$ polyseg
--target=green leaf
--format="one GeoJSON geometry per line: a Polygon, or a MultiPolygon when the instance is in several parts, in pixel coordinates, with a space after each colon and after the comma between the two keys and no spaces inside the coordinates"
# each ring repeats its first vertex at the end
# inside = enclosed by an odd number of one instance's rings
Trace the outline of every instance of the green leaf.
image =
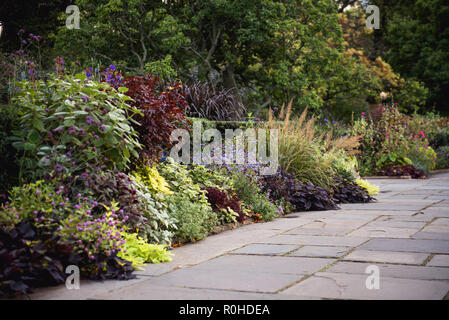
{"type": "Polygon", "coordinates": [[[36,145],[32,143],[27,142],[23,144],[23,148],[25,151],[29,151],[34,149],[36,146],[36,145]]]}
{"type": "Polygon", "coordinates": [[[97,138],[99,139],[95,139],[93,143],[95,147],[99,147],[103,145],[104,144],[104,140],[101,138],[97,138]]]}
{"type": "Polygon", "coordinates": [[[28,135],[28,141],[32,144],[36,144],[40,141],[40,137],[39,133],[35,130],[33,129],[28,135]]]}
{"type": "Polygon", "coordinates": [[[126,93],[129,89],[126,87],[119,87],[118,90],[120,93],[126,93]]]}
{"type": "Polygon", "coordinates": [[[43,122],[39,119],[33,119],[32,122],[31,122],[34,128],[40,131],[44,131],[44,126],[43,122]]]}
{"type": "Polygon", "coordinates": [[[75,75],[75,78],[80,80],[84,81],[87,77],[84,73],[79,73],[75,75]]]}

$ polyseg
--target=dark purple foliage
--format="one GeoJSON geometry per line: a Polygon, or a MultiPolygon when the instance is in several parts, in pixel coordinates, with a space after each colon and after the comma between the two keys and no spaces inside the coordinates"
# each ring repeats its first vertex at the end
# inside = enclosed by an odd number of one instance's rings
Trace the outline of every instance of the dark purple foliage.
{"type": "Polygon", "coordinates": [[[225,192],[218,189],[211,187],[206,188],[208,201],[210,203],[213,210],[216,211],[229,208],[235,212],[239,214],[237,221],[242,223],[247,217],[242,210],[240,201],[239,197],[235,194],[230,196],[225,192]]]}
{"type": "Polygon", "coordinates": [[[66,244],[58,243],[57,237],[45,237],[38,235],[36,229],[29,223],[25,222],[18,224],[10,233],[0,227],[0,296],[30,293],[33,287],[56,285],[64,282],[66,276],[64,272],[64,267],[73,263],[76,258],[72,251],[72,247],[66,244]],[[31,241],[36,242],[31,245],[26,244],[31,241]]]}
{"type": "Polygon", "coordinates": [[[299,211],[320,210],[329,210],[338,208],[333,199],[331,193],[328,189],[311,185],[313,184],[299,182],[293,175],[281,170],[277,174],[263,177],[261,181],[262,183],[262,190],[268,193],[269,197],[272,201],[284,200],[292,204],[295,210],[299,211]]]}
{"type": "Polygon", "coordinates": [[[346,179],[342,177],[336,177],[334,180],[333,189],[334,193],[333,194],[334,201],[337,203],[367,203],[373,200],[375,200],[368,194],[367,190],[357,184],[353,181],[346,179]]]}
{"type": "Polygon", "coordinates": [[[380,170],[376,172],[376,175],[383,176],[409,176],[415,179],[422,179],[426,177],[425,173],[411,165],[403,165],[401,166],[390,166],[384,169],[380,170]]]}
{"type": "Polygon", "coordinates": [[[208,83],[197,82],[191,85],[184,85],[183,88],[188,105],[188,110],[189,116],[194,117],[205,118],[209,120],[224,121],[235,120],[239,120],[242,118],[246,111],[244,106],[238,98],[233,89],[224,89],[220,90],[208,83]]]}

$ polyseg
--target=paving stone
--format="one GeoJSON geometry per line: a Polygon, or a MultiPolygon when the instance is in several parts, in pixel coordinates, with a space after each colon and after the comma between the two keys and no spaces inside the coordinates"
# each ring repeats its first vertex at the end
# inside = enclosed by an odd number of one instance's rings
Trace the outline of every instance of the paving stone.
{"type": "Polygon", "coordinates": [[[448,218],[449,216],[449,208],[445,207],[433,207],[432,205],[432,207],[422,210],[423,214],[424,214],[431,217],[444,217],[448,218]]]}
{"type": "Polygon", "coordinates": [[[182,269],[152,279],[152,283],[157,286],[170,286],[196,288],[213,289],[246,291],[259,292],[274,292],[301,278],[301,275],[296,274],[276,273],[265,273],[261,272],[256,268],[251,271],[243,271],[232,268],[217,268],[205,271],[193,267],[182,269]]]}
{"type": "Polygon", "coordinates": [[[449,267],[449,255],[435,255],[430,261],[427,265],[428,266],[447,267],[449,267]]]}
{"type": "Polygon", "coordinates": [[[449,218],[437,218],[436,220],[431,223],[431,225],[440,225],[449,226],[449,218]]]}
{"type": "Polygon", "coordinates": [[[363,220],[366,222],[370,221],[384,214],[385,213],[381,211],[375,212],[377,211],[371,211],[368,213],[361,213],[360,214],[358,210],[342,210],[337,213],[337,214],[333,215],[334,220],[335,219],[344,220],[348,219],[349,220],[363,220]]]}
{"type": "Polygon", "coordinates": [[[334,299],[343,299],[402,300],[415,300],[419,299],[434,300],[440,300],[444,298],[449,289],[449,283],[445,281],[432,281],[392,278],[380,277],[380,288],[371,290],[367,289],[366,282],[368,275],[357,275],[338,273],[323,272],[318,273],[291,287],[284,291],[284,294],[304,296],[313,296],[334,299]]]}
{"type": "Polygon", "coordinates": [[[360,246],[359,249],[386,251],[412,252],[433,253],[438,253],[449,254],[449,241],[439,240],[430,240],[408,239],[391,239],[378,238],[370,240],[366,243],[360,246]]]}
{"type": "Polygon", "coordinates": [[[434,225],[433,223],[429,225],[422,229],[423,232],[431,232],[448,233],[449,235],[449,226],[443,225],[434,225]]]}
{"type": "Polygon", "coordinates": [[[304,246],[298,250],[288,255],[291,256],[316,257],[337,258],[341,256],[352,247],[336,246],[304,246]]]}
{"type": "Polygon", "coordinates": [[[357,246],[368,240],[370,238],[362,237],[349,237],[327,236],[298,235],[281,234],[281,235],[274,236],[266,239],[262,241],[257,241],[260,243],[288,244],[303,245],[311,245],[334,246],[357,246]]]}
{"type": "MultiPolygon", "coordinates": [[[[299,296],[293,296],[276,294],[272,294],[248,292],[231,291],[225,290],[213,290],[201,288],[201,289],[178,287],[156,286],[149,281],[146,281],[130,288],[111,292],[94,296],[92,299],[111,300],[181,300],[264,300],[297,300],[299,296]]],[[[316,297],[301,297],[302,300],[320,300],[316,297]]]]}
{"type": "Polygon", "coordinates": [[[296,228],[287,232],[286,232],[282,234],[291,235],[307,235],[328,236],[343,236],[350,232],[351,232],[352,229],[346,229],[338,228],[340,229],[332,228],[307,228],[300,227],[302,228],[296,228]]]}
{"type": "Polygon", "coordinates": [[[424,221],[408,221],[394,220],[391,218],[387,217],[383,217],[373,222],[369,222],[365,227],[386,227],[415,229],[419,229],[425,226],[426,222],[424,221]]]}
{"type": "Polygon", "coordinates": [[[415,212],[422,209],[428,205],[422,204],[417,204],[413,205],[404,203],[405,204],[387,203],[384,202],[380,203],[358,204],[345,204],[340,206],[345,209],[349,208],[361,210],[385,210],[387,215],[391,211],[413,211],[415,212]]]}
{"type": "Polygon", "coordinates": [[[379,209],[373,210],[357,209],[351,210],[351,209],[347,207],[348,208],[344,209],[345,213],[350,213],[348,214],[354,213],[359,214],[360,212],[364,212],[367,216],[371,215],[382,216],[391,216],[408,217],[412,216],[418,212],[417,210],[377,210],[379,209]]]}
{"type": "Polygon", "coordinates": [[[411,237],[414,239],[419,239],[438,240],[445,240],[449,241],[449,233],[430,232],[418,232],[411,237]]]}
{"type": "Polygon", "coordinates": [[[448,199],[448,195],[444,195],[435,193],[435,194],[428,195],[426,198],[426,199],[433,200],[444,200],[448,199]]]}
{"type": "Polygon", "coordinates": [[[232,251],[232,253],[245,254],[249,254],[270,255],[282,255],[287,253],[293,250],[298,248],[300,246],[290,245],[267,244],[251,244],[236,250],[232,251]]]}
{"type": "Polygon", "coordinates": [[[189,268],[202,272],[207,273],[214,270],[219,269],[229,270],[230,273],[239,271],[244,272],[255,272],[257,269],[257,273],[290,274],[302,275],[315,272],[335,261],[335,259],[312,258],[281,256],[268,256],[246,255],[224,255],[189,268]]]}
{"type": "Polygon", "coordinates": [[[349,255],[345,256],[343,260],[352,261],[370,262],[389,263],[407,264],[416,265],[421,265],[426,259],[430,255],[427,253],[415,253],[405,252],[383,251],[377,251],[357,249],[352,252],[349,255]]]}
{"type": "Polygon", "coordinates": [[[318,219],[314,221],[304,225],[300,228],[307,229],[327,228],[334,229],[345,229],[349,230],[358,228],[368,222],[367,220],[359,220],[347,219],[343,220],[336,218],[325,218],[323,219],[318,219]]]}
{"type": "Polygon", "coordinates": [[[371,226],[367,225],[352,232],[348,234],[348,237],[358,237],[381,238],[408,238],[419,230],[419,228],[412,228],[414,229],[404,228],[385,227],[379,226],[371,226]]]}
{"type": "Polygon", "coordinates": [[[433,199],[429,199],[429,195],[427,194],[402,194],[398,193],[400,194],[396,194],[388,198],[389,199],[393,200],[404,201],[405,199],[420,200],[435,200],[433,199]]]}
{"type": "Polygon", "coordinates": [[[72,290],[67,289],[65,285],[63,285],[45,288],[41,288],[33,289],[34,293],[29,295],[30,300],[82,300],[89,299],[96,295],[107,292],[130,286],[130,287],[138,283],[149,279],[149,277],[138,277],[140,278],[123,281],[119,280],[95,281],[86,280],[80,279],[80,289],[72,290]]]}
{"type": "MultiPolygon", "coordinates": [[[[387,264],[374,264],[379,267],[380,277],[401,278],[423,280],[442,280],[449,281],[449,268],[438,267],[422,266],[403,265],[387,264]]],[[[373,265],[373,263],[352,262],[341,261],[327,269],[328,272],[354,274],[366,274],[367,267],[373,265]]]]}

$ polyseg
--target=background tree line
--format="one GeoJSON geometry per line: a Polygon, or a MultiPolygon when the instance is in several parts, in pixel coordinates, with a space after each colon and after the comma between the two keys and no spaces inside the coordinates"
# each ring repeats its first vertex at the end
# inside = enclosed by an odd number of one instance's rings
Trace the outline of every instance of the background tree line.
{"type": "Polygon", "coordinates": [[[389,94],[388,101],[398,102],[404,111],[427,111],[433,108],[446,113],[449,109],[448,97],[449,87],[449,4],[443,0],[388,1],[384,0],[355,1],[351,0],[291,0],[285,1],[263,0],[184,0],[172,1],[150,0],[68,0],[44,1],[14,0],[1,5],[0,18],[6,27],[0,43],[2,52],[12,52],[22,47],[17,32],[21,29],[40,35],[47,41],[41,45],[42,64],[51,71],[54,57],[62,56],[72,68],[98,68],[113,63],[128,73],[137,74],[151,73],[164,79],[181,79],[183,83],[206,82],[215,87],[235,90],[236,97],[254,114],[262,115],[268,106],[277,107],[292,100],[294,109],[299,111],[307,107],[314,112],[339,118],[349,118],[353,112],[365,111],[370,104],[380,104],[379,93],[383,91],[389,94]],[[381,29],[372,31],[366,28],[364,7],[370,4],[379,6],[381,14],[381,29]],[[65,7],[75,3],[80,9],[80,30],[70,30],[65,27],[65,7]]]}

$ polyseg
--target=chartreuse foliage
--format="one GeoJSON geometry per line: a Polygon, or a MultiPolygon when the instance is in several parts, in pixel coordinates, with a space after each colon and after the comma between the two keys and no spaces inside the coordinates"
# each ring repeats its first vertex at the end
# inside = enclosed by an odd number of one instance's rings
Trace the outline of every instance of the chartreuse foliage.
{"type": "Polygon", "coordinates": [[[366,180],[361,178],[358,178],[354,181],[361,187],[367,190],[367,191],[371,196],[375,195],[379,193],[379,187],[371,184],[370,182],[366,180]]]}
{"type": "Polygon", "coordinates": [[[165,245],[149,244],[138,236],[136,233],[130,234],[125,233],[124,236],[125,244],[122,246],[123,250],[119,252],[118,256],[123,259],[132,262],[133,267],[138,268],[146,263],[156,263],[167,262],[171,261],[170,255],[167,251],[165,245]]]}

